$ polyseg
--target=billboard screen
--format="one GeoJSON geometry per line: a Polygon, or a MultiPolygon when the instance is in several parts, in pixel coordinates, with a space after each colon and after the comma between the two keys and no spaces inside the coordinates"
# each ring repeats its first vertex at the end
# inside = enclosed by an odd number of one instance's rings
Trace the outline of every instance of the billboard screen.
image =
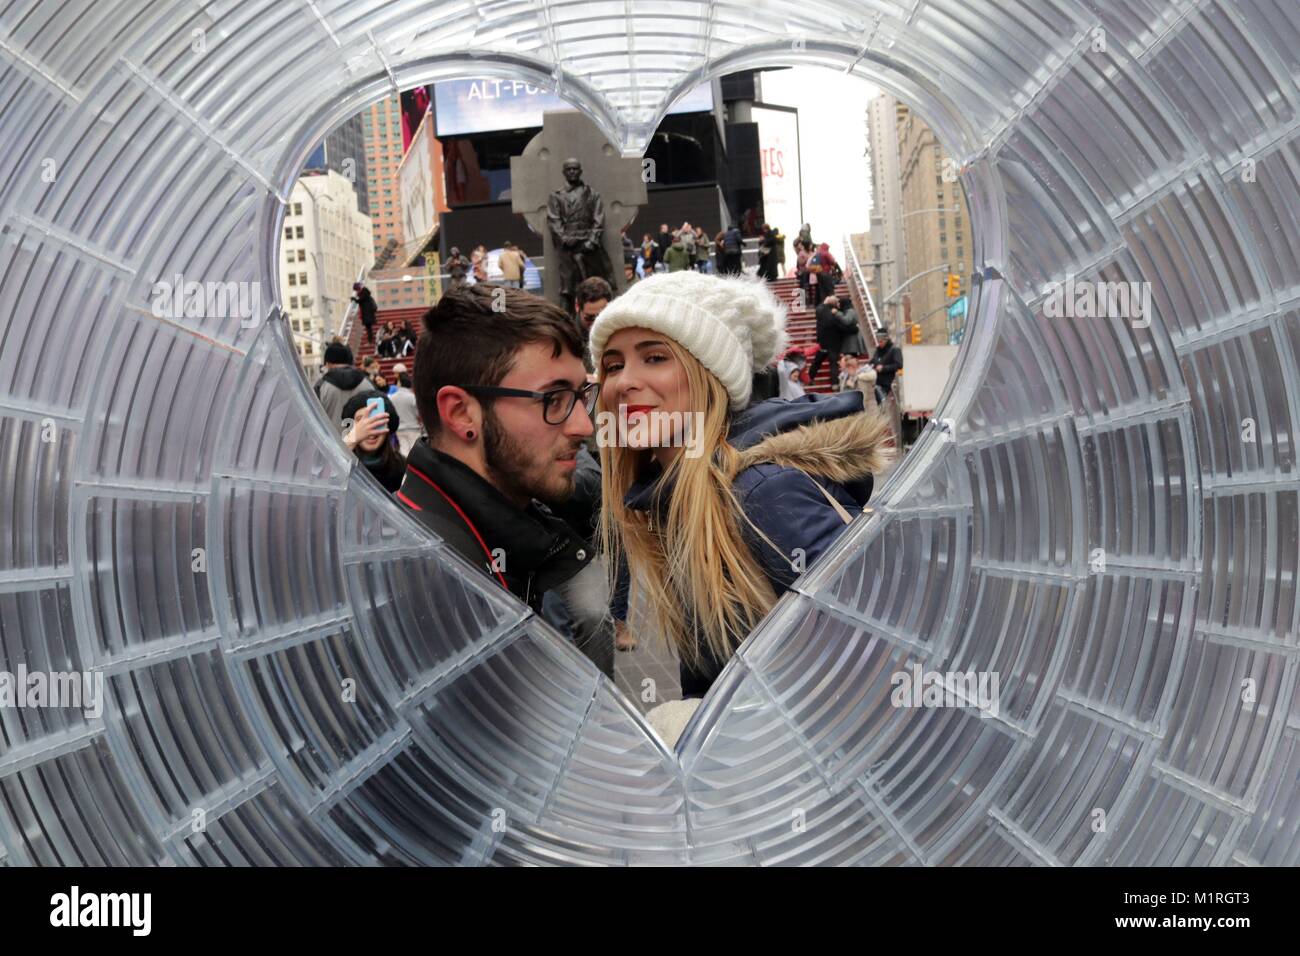
{"type": "MultiPolygon", "coordinates": [[[[434,83],[434,101],[437,120],[437,136],[444,137],[520,128],[541,127],[543,111],[574,108],[558,96],[543,89],[520,81],[481,78],[434,83]]],[[[695,112],[713,109],[712,83],[704,83],[670,107],[669,113],[695,112]]]]}
{"type": "Polygon", "coordinates": [[[403,232],[408,256],[415,256],[422,247],[422,241],[427,239],[435,228],[440,204],[436,191],[435,171],[441,176],[441,170],[435,170],[435,141],[432,134],[433,125],[427,118],[420,124],[399,167],[398,174],[403,232]]]}
{"type": "MultiPolygon", "coordinates": [[[[752,118],[758,127],[764,218],[770,224],[779,228],[788,237],[796,236],[803,223],[798,117],[798,111],[761,106],[756,103],[752,109],[752,118]]],[[[787,263],[792,261],[787,248],[787,263]]]]}
{"type": "Polygon", "coordinates": [[[431,103],[432,84],[401,92],[400,99],[401,122],[403,138],[403,155],[409,149],[412,141],[431,103]]]}

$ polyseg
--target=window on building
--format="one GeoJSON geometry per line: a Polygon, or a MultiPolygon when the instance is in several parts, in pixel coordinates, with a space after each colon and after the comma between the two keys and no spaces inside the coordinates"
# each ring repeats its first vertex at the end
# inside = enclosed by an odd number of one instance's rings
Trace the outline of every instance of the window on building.
{"type": "Polygon", "coordinates": [[[307,275],[304,271],[303,273],[299,273],[299,284],[303,286],[307,286],[307,275]]]}
{"type": "Polygon", "coordinates": [[[294,231],[292,226],[285,226],[285,239],[293,239],[294,237],[293,233],[294,231]]]}
{"type": "Polygon", "coordinates": [[[293,207],[294,215],[297,216],[301,216],[303,213],[302,204],[296,202],[293,207]]]}
{"type": "Polygon", "coordinates": [[[288,285],[292,286],[296,286],[297,284],[296,274],[290,273],[288,277],[288,285]]]}
{"type": "MultiPolygon", "coordinates": [[[[296,295],[290,298],[290,308],[297,309],[299,306],[299,299],[296,295]]],[[[296,321],[293,326],[296,328],[296,321]]]]}
{"type": "Polygon", "coordinates": [[[295,261],[295,255],[293,250],[286,250],[286,261],[291,263],[295,261]]]}
{"type": "Polygon", "coordinates": [[[295,238],[301,239],[305,238],[303,226],[297,226],[295,229],[295,238]]]}
{"type": "Polygon", "coordinates": [[[299,249],[297,252],[297,262],[305,262],[306,260],[305,250],[299,249]]]}

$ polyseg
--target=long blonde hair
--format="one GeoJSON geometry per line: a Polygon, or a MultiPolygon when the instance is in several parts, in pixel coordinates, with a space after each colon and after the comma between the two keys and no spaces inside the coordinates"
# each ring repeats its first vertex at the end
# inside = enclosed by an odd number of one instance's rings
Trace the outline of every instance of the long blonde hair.
{"type": "MultiPolygon", "coordinates": [[[[750,523],[737,504],[732,489],[741,454],[728,443],[729,394],[718,378],[675,341],[665,335],[665,343],[685,371],[691,411],[703,411],[703,435],[693,436],[705,451],[694,459],[680,452],[664,471],[659,488],[672,487],[663,527],[657,521],[658,502],[648,513],[625,507],[624,496],[651,459],[651,450],[601,446],[602,506],[598,531],[598,546],[607,554],[612,594],[620,558],[625,558],[631,575],[646,600],[650,619],[687,664],[699,666],[704,646],[723,662],[775,603],[776,593],[741,535],[740,522],[750,523]]],[[[602,393],[605,375],[599,363],[602,393]]]]}

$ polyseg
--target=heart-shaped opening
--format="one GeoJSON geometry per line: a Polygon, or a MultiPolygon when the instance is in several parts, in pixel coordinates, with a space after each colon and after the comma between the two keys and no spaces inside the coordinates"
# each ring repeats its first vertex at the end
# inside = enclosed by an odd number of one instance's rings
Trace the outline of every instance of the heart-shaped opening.
{"type": "Polygon", "coordinates": [[[732,636],[767,621],[782,596],[800,589],[870,521],[871,500],[937,407],[965,329],[974,230],[956,167],[922,117],[866,81],[815,67],[747,72],[704,83],[674,103],[638,157],[622,157],[594,122],[541,84],[481,76],[442,80],[370,103],[319,141],[295,182],[279,232],[280,301],[306,377],[358,468],[391,494],[390,507],[415,517],[525,611],[524,602],[608,677],[671,749],[740,645],[732,636]],[[601,523],[601,500],[612,488],[621,504],[601,523]],[[584,380],[594,384],[590,408],[577,398],[584,380]],[[610,575],[611,555],[631,574],[610,575]],[[741,275],[761,284],[758,290],[734,283],[741,275]]]}
{"type": "MultiPolygon", "coordinates": [[[[0,652],[9,671],[87,673],[101,707],[0,706],[0,864],[552,862],[1120,864],[1295,863],[1297,416],[1296,230],[1294,16],[1283,3],[1039,4],[974,11],[961,0],[875,6],[831,1],[781,17],[779,5],[480,4],[466,17],[436,3],[27,3],[7,6],[3,44],[6,212],[0,225],[0,448],[9,464],[0,539],[0,652]],[[791,62],[830,64],[875,80],[921,110],[960,155],[986,262],[959,371],[945,399],[955,421],[923,439],[876,497],[877,513],[845,535],[732,659],[673,759],[587,660],[451,549],[430,561],[430,537],[346,456],[291,351],[291,327],[260,306],[288,263],[277,240],[298,172],[322,132],[398,88],[477,73],[557,87],[632,157],[649,144],[663,103],[714,75],[791,62]],[[971,709],[990,688],[931,678],[946,668],[1002,674],[1000,707],[971,709]]],[[[479,157],[460,154],[466,185],[479,157]]]]}

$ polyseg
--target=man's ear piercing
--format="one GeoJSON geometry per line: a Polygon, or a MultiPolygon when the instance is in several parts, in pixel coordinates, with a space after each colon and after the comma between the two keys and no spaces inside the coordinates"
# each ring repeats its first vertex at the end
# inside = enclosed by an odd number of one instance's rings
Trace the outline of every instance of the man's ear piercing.
{"type": "Polygon", "coordinates": [[[472,440],[475,436],[474,430],[468,430],[466,433],[467,440],[472,440]]]}

